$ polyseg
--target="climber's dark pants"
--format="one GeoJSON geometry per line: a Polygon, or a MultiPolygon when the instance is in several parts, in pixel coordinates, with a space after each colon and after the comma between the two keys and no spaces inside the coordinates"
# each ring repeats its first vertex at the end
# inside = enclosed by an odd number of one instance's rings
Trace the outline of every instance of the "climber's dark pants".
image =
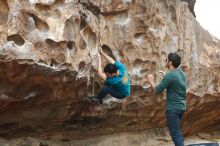
{"type": "Polygon", "coordinates": [[[109,94],[114,97],[118,99],[122,99],[126,97],[126,96],[122,94],[112,87],[108,85],[105,85],[105,87],[104,85],[98,94],[96,98],[98,99],[102,99],[108,94],[109,94]]]}
{"type": "Polygon", "coordinates": [[[180,130],[180,124],[182,117],[184,113],[184,110],[167,110],[166,113],[167,124],[169,131],[170,134],[175,145],[176,146],[184,146],[184,139],[182,134],[180,130]]]}

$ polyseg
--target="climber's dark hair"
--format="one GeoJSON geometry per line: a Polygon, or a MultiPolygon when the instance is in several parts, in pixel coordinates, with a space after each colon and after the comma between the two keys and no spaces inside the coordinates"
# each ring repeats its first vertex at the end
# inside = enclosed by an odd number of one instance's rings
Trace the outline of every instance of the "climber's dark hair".
{"type": "Polygon", "coordinates": [[[174,53],[169,53],[168,56],[168,60],[172,62],[172,65],[176,68],[178,68],[181,62],[181,58],[178,54],[174,53]]]}
{"type": "Polygon", "coordinates": [[[116,73],[117,73],[117,69],[115,65],[113,64],[107,64],[104,68],[104,72],[107,73],[111,73],[109,74],[116,73]]]}

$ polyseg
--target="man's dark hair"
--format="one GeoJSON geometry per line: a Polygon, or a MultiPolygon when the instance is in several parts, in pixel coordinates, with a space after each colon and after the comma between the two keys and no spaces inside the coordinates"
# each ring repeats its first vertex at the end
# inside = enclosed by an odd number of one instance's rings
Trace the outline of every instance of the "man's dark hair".
{"type": "Polygon", "coordinates": [[[109,74],[116,73],[117,73],[117,69],[115,65],[113,64],[107,64],[104,68],[104,72],[107,73],[111,73],[109,74]]]}
{"type": "Polygon", "coordinates": [[[176,68],[178,68],[181,62],[181,58],[178,54],[174,53],[169,53],[168,56],[168,60],[172,62],[172,65],[176,68]]]}

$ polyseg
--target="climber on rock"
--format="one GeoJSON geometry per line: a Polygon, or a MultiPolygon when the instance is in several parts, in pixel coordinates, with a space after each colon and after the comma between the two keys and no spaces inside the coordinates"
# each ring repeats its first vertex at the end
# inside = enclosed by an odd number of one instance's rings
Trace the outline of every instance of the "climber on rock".
{"type": "Polygon", "coordinates": [[[175,145],[176,146],[184,146],[184,139],[182,134],[180,130],[180,123],[183,115],[186,109],[186,87],[187,89],[186,82],[186,76],[184,72],[182,70],[180,66],[181,61],[181,57],[175,53],[171,53],[167,55],[169,56],[166,60],[166,66],[169,70],[169,72],[165,74],[163,74],[163,78],[161,82],[156,87],[154,80],[154,76],[151,74],[147,75],[148,81],[156,93],[158,94],[165,90],[165,88],[167,93],[166,96],[166,114],[167,124],[169,131],[170,134],[175,145]]]}
{"type": "Polygon", "coordinates": [[[99,54],[98,52],[98,68],[97,72],[98,76],[102,78],[105,82],[105,84],[101,89],[99,93],[95,96],[89,97],[90,100],[100,102],[98,103],[102,103],[103,102],[103,98],[108,94],[109,94],[113,97],[119,99],[123,99],[130,95],[130,78],[129,76],[126,68],[125,65],[118,61],[116,61],[102,51],[102,49],[101,49],[99,54]],[[104,68],[104,73],[102,70],[101,62],[101,58],[100,54],[104,56],[105,58],[109,63],[104,68]]]}

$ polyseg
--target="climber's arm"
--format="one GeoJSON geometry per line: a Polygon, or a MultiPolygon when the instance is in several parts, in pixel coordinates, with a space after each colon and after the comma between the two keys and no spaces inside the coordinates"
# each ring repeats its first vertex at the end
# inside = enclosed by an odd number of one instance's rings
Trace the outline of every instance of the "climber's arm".
{"type": "Polygon", "coordinates": [[[114,64],[115,62],[115,60],[103,52],[101,48],[100,51],[103,56],[104,56],[109,63],[114,64]]]}
{"type": "Polygon", "coordinates": [[[106,80],[106,75],[102,70],[101,61],[101,57],[99,53],[98,54],[98,66],[97,73],[99,76],[100,77],[104,80],[106,80]]]}

